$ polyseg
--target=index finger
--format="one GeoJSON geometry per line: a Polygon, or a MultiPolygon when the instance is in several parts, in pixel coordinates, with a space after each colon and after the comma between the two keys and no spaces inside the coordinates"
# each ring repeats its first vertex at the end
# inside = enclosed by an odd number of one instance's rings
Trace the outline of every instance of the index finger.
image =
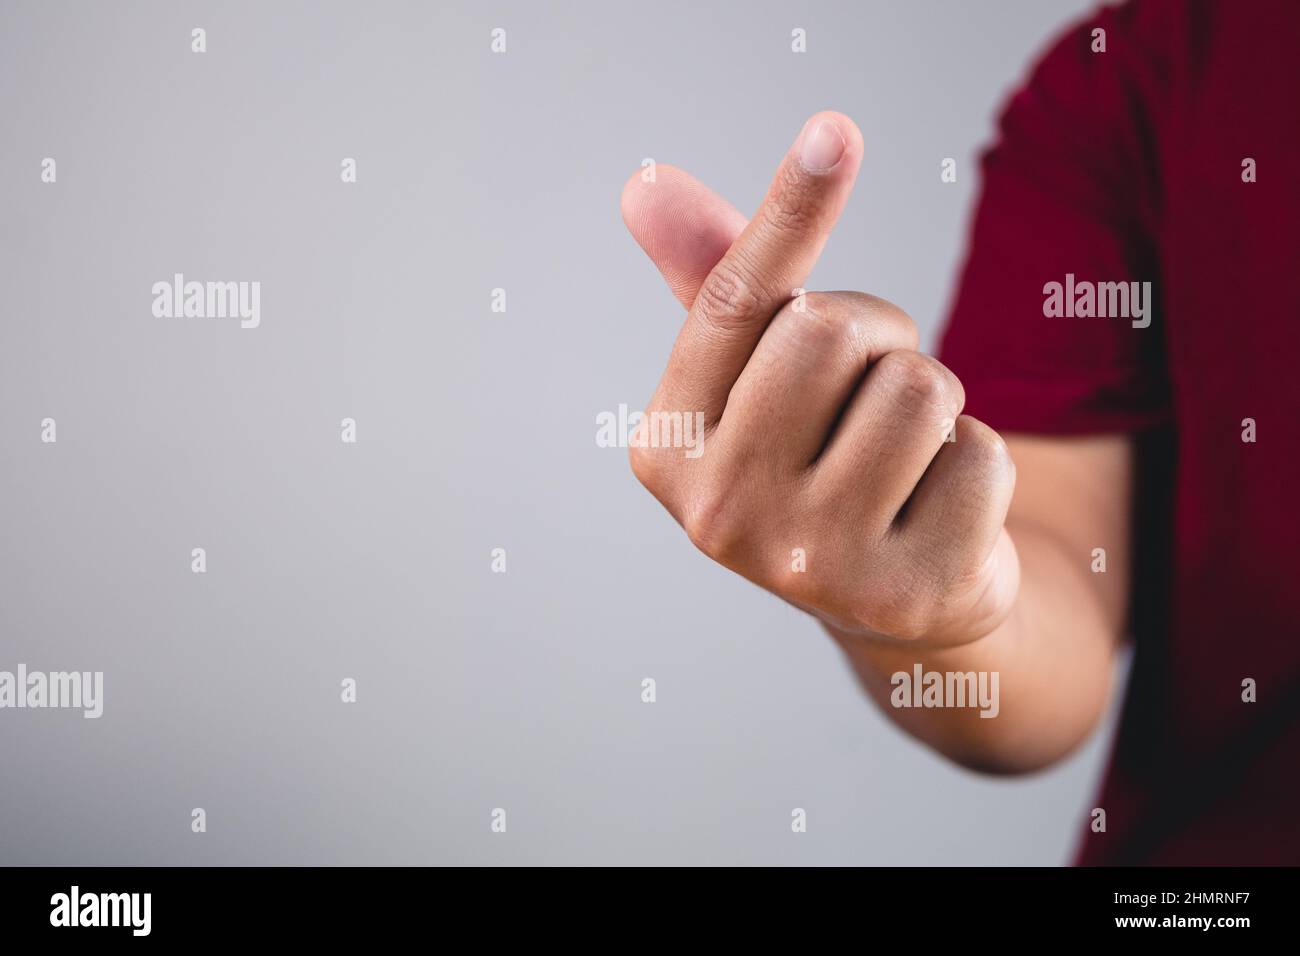
{"type": "Polygon", "coordinates": [[[703,412],[710,425],[720,419],[729,393],[774,314],[804,285],[851,192],[863,154],[862,135],[850,118],[834,112],[821,112],[810,118],[784,159],[758,212],[702,283],[673,350],[654,407],[703,412]]]}

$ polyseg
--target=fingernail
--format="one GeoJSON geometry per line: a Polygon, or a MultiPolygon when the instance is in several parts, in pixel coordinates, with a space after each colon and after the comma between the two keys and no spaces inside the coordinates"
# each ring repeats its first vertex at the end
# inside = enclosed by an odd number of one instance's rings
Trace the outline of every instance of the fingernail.
{"type": "Polygon", "coordinates": [[[800,163],[807,170],[821,172],[829,170],[838,164],[846,149],[846,142],[837,125],[832,120],[822,119],[804,132],[800,150],[800,163]]]}

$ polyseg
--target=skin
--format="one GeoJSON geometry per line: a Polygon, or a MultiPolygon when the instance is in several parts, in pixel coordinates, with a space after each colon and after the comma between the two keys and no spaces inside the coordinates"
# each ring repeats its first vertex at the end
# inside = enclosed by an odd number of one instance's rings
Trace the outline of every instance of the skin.
{"type": "Polygon", "coordinates": [[[654,183],[633,174],[622,195],[623,220],[688,312],[648,411],[704,413],[704,453],[690,458],[679,448],[634,443],[629,453],[634,473],[709,557],[814,616],[843,650],[868,693],[900,727],[962,765],[993,773],[1037,770],[1065,756],[1087,736],[1105,709],[1128,601],[1133,455],[1130,437],[1118,435],[1066,439],[1003,435],[961,412],[965,394],[955,374],[918,349],[916,326],[900,308],[864,292],[794,292],[802,289],[849,196],[863,156],[862,133],[841,113],[813,115],[783,160],[761,207],[750,221],[718,195],[679,169],[659,164],[654,183]],[[1000,714],[983,720],[975,708],[892,708],[890,675],[920,662],[927,671],[997,671],[1000,678],[1000,714]],[[1107,574],[1091,573],[1092,550],[1106,548],[1107,574]],[[792,550],[806,552],[806,571],[793,570],[792,550]]]}

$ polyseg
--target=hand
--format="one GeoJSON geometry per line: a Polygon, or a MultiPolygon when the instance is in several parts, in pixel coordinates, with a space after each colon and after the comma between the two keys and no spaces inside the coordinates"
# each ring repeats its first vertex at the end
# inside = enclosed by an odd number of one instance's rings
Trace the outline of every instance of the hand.
{"type": "Polygon", "coordinates": [[[959,380],[938,361],[917,351],[918,333],[908,315],[886,301],[858,292],[800,292],[849,196],[863,153],[862,135],[847,116],[823,112],[811,118],[783,161],[761,207],[751,222],[682,171],[659,165],[655,183],[631,179],[622,197],[625,221],[689,311],[647,413],[677,413],[704,422],[704,452],[690,457],[679,448],[652,445],[646,432],[630,451],[633,471],[709,557],[816,616],[840,633],[944,646],[970,642],[990,632],[1008,615],[1020,581],[1017,554],[1003,526],[1014,485],[1014,466],[999,435],[961,412],[965,397],[959,380]]]}

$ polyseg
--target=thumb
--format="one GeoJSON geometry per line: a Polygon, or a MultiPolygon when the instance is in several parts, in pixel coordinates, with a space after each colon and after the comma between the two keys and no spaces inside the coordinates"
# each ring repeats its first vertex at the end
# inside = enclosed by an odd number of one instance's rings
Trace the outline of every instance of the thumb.
{"type": "Polygon", "coordinates": [[[655,166],[654,181],[643,181],[643,172],[635,173],[624,186],[621,203],[623,219],[633,237],[655,264],[678,300],[689,311],[702,283],[748,223],[746,218],[728,202],[689,174],[675,167],[661,164],[655,166]]]}

